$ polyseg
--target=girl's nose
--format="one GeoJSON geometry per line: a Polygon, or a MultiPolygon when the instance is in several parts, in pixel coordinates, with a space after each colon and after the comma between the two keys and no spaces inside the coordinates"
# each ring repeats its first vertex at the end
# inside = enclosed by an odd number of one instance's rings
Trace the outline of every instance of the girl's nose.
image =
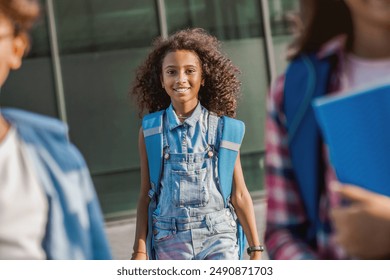
{"type": "Polygon", "coordinates": [[[176,83],[183,83],[187,82],[187,78],[185,74],[180,74],[177,78],[176,83]]]}

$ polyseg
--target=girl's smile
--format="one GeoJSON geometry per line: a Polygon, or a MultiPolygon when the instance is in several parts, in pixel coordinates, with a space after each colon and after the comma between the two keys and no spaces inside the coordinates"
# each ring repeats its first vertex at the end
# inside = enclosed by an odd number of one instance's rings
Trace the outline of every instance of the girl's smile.
{"type": "Polygon", "coordinates": [[[161,80],[162,86],[170,97],[174,108],[180,113],[187,113],[195,108],[198,102],[198,97],[200,88],[203,83],[202,74],[202,69],[200,60],[195,52],[186,50],[178,50],[176,51],[170,52],[163,58],[161,80]]]}
{"type": "Polygon", "coordinates": [[[174,88],[174,92],[175,91],[179,93],[184,93],[191,88],[188,87],[186,88],[174,88]]]}

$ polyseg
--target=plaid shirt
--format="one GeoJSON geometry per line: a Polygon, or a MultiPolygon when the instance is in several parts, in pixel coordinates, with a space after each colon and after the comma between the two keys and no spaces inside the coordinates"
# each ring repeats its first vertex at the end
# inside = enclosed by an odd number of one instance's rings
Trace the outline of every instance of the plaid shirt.
{"type": "MultiPolygon", "coordinates": [[[[294,178],[288,145],[286,125],[286,118],[283,111],[284,85],[285,76],[281,75],[270,90],[267,102],[266,141],[266,155],[265,159],[266,171],[265,184],[268,198],[267,221],[265,240],[267,251],[271,259],[343,259],[347,257],[339,246],[335,244],[331,233],[321,230],[317,232],[317,248],[312,248],[305,241],[293,235],[289,228],[305,228],[308,219],[297,183],[294,178]]],[[[345,37],[339,36],[328,42],[317,54],[320,58],[335,54],[338,56],[340,62],[332,72],[328,92],[337,92],[343,88],[343,62],[345,37]]],[[[322,155],[325,163],[324,173],[325,187],[320,195],[319,206],[319,218],[324,224],[329,223],[329,213],[332,205],[337,204],[337,199],[328,186],[331,180],[335,180],[335,175],[329,163],[325,145],[322,155]]]]}

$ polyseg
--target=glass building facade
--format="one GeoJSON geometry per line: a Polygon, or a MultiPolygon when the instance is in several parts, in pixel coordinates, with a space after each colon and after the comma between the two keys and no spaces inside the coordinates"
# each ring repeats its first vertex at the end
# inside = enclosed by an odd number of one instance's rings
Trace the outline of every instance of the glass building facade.
{"type": "Polygon", "coordinates": [[[158,36],[165,36],[183,28],[202,27],[220,39],[224,50],[241,71],[242,93],[237,117],[246,123],[246,134],[241,150],[241,157],[246,183],[253,195],[261,193],[263,186],[265,99],[270,82],[286,68],[285,49],[291,37],[287,22],[288,15],[297,10],[300,0],[90,0],[42,0],[43,11],[42,16],[32,33],[32,48],[21,69],[11,73],[0,94],[0,104],[5,107],[16,107],[59,118],[68,123],[71,139],[86,157],[106,219],[119,218],[135,211],[140,185],[140,171],[138,149],[138,132],[141,124],[136,107],[128,95],[137,67],[145,58],[154,39],[158,36]]]}

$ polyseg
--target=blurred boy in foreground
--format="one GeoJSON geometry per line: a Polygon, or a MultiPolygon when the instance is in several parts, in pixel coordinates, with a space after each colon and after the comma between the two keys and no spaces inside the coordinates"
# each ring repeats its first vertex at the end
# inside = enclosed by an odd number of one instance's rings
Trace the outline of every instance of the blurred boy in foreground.
{"type": "MultiPolygon", "coordinates": [[[[101,211],[85,161],[79,152],[68,140],[68,128],[61,121],[16,109],[0,109],[0,259],[110,259],[111,255],[105,234],[101,211]]],[[[29,46],[28,32],[39,13],[38,1],[31,0],[0,0],[0,87],[5,83],[10,70],[17,70],[21,66],[22,58],[29,46]]]]}

